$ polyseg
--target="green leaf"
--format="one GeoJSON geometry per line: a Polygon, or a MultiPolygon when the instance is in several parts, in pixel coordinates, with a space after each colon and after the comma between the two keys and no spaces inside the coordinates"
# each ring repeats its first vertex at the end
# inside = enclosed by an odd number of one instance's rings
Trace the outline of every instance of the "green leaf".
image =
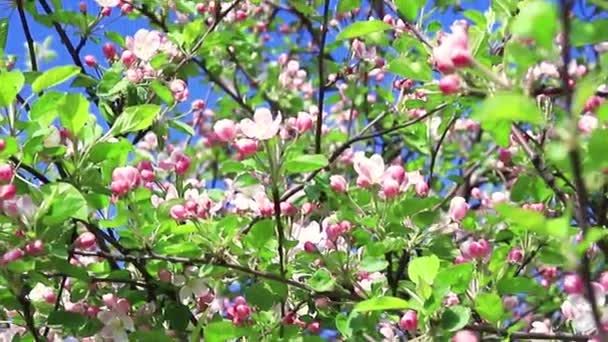
{"type": "Polygon", "coordinates": [[[250,231],[244,239],[246,242],[254,248],[259,249],[265,246],[267,242],[271,240],[274,236],[274,221],[267,219],[256,222],[253,226],[250,231]]]}
{"type": "Polygon", "coordinates": [[[43,186],[41,189],[45,196],[45,201],[49,205],[49,210],[44,218],[44,222],[49,225],[59,224],[70,218],[74,218],[84,220],[88,220],[88,212],[87,203],[83,195],[71,184],[59,182],[60,183],[51,183],[43,186]]]}
{"type": "Polygon", "coordinates": [[[502,122],[506,121],[511,122],[525,122],[535,124],[541,124],[544,120],[543,116],[533,100],[526,96],[514,93],[505,92],[498,93],[494,96],[487,98],[475,112],[472,118],[479,121],[483,124],[502,122]]]}
{"type": "Polygon", "coordinates": [[[451,332],[456,331],[461,329],[468,324],[471,315],[471,311],[469,308],[458,305],[456,306],[452,306],[445,310],[441,318],[441,327],[451,332]]]}
{"type": "Polygon", "coordinates": [[[76,66],[72,65],[67,65],[65,66],[60,66],[50,69],[35,79],[32,85],[32,89],[34,93],[37,93],[48,88],[58,85],[66,81],[80,73],[80,68],[76,66]]]}
{"type": "Polygon", "coordinates": [[[170,127],[175,129],[183,133],[187,134],[194,137],[195,133],[194,128],[190,125],[181,121],[177,120],[169,120],[168,123],[170,127]]]}
{"type": "Polygon", "coordinates": [[[570,41],[573,47],[580,47],[586,45],[601,43],[601,42],[608,41],[608,19],[600,19],[592,21],[585,21],[576,19],[572,21],[572,26],[570,34],[570,41]]]}
{"type": "Polygon", "coordinates": [[[319,292],[329,291],[333,289],[336,283],[335,279],[328,270],[324,268],[319,268],[308,281],[310,287],[319,292]]]}
{"type": "Polygon", "coordinates": [[[335,319],[335,323],[336,327],[344,337],[349,338],[352,336],[353,330],[351,326],[350,327],[351,318],[353,314],[347,316],[347,315],[341,312],[338,314],[335,319]]]}
{"type": "Polygon", "coordinates": [[[70,329],[77,329],[86,324],[87,318],[82,315],[77,313],[58,310],[59,311],[52,311],[49,315],[47,321],[48,325],[56,325],[70,329]]]}
{"type": "Polygon", "coordinates": [[[395,3],[399,12],[403,14],[408,20],[415,20],[418,15],[420,8],[424,6],[425,2],[417,0],[395,0],[395,3]]]}
{"type": "Polygon", "coordinates": [[[329,163],[328,159],[324,155],[318,154],[311,155],[299,155],[293,158],[286,161],[284,165],[285,169],[288,173],[298,173],[309,172],[317,170],[322,168],[328,165],[329,163]]]}
{"type": "Polygon", "coordinates": [[[479,314],[483,318],[492,323],[496,323],[501,319],[504,313],[503,304],[501,298],[497,294],[491,293],[483,293],[476,296],[475,301],[475,309],[479,314]]]}
{"type": "Polygon", "coordinates": [[[120,135],[126,133],[133,132],[145,129],[151,126],[159,113],[160,113],[161,107],[153,104],[145,104],[143,105],[135,106],[126,108],[113,125],[112,129],[115,135],[120,135]]]}
{"type": "Polygon", "coordinates": [[[39,123],[43,127],[49,126],[55,119],[59,115],[58,108],[58,104],[65,98],[65,93],[53,91],[46,92],[32,104],[29,114],[30,119],[39,123]]]}
{"type": "Polygon", "coordinates": [[[360,7],[361,5],[361,0],[340,0],[340,1],[337,8],[337,12],[339,13],[343,13],[348,12],[360,7]]]}
{"type": "Polygon", "coordinates": [[[11,104],[15,99],[17,95],[23,87],[25,79],[22,73],[18,71],[13,71],[9,72],[4,72],[0,73],[0,106],[5,107],[11,104]]]}
{"type": "Polygon", "coordinates": [[[408,268],[408,275],[411,280],[418,285],[425,284],[432,285],[438,273],[440,264],[439,258],[434,255],[429,256],[425,256],[416,258],[410,261],[408,268]]]}
{"type": "Polygon", "coordinates": [[[449,286],[455,294],[462,293],[468,289],[472,278],[473,278],[473,265],[469,263],[453,265],[445,269],[441,270],[435,282],[435,286],[449,286]]]}
{"type": "Polygon", "coordinates": [[[512,23],[511,29],[514,34],[521,37],[534,38],[537,44],[542,47],[549,48],[551,47],[558,28],[558,20],[555,6],[549,2],[541,0],[531,1],[525,2],[520,10],[519,14],[512,23]]]}
{"type": "Polygon", "coordinates": [[[501,295],[510,294],[537,294],[543,292],[543,288],[534,279],[530,278],[518,277],[512,278],[508,277],[504,277],[498,281],[497,286],[498,293],[501,295]]]}
{"type": "Polygon", "coordinates": [[[169,105],[171,105],[174,103],[174,99],[172,94],[169,88],[157,80],[153,80],[150,84],[150,86],[157,96],[164,102],[169,105]]]}
{"type": "Polygon", "coordinates": [[[388,262],[383,258],[369,257],[365,257],[361,262],[360,269],[361,271],[370,272],[376,272],[384,270],[388,265],[388,262]]]}
{"type": "Polygon", "coordinates": [[[410,306],[407,301],[400,298],[388,296],[383,296],[362,301],[355,305],[353,311],[356,312],[380,311],[391,310],[401,310],[409,308],[410,306]]]}
{"type": "Polygon", "coordinates": [[[89,117],[89,107],[90,105],[87,99],[81,94],[72,93],[64,95],[57,104],[57,111],[58,111],[61,123],[71,133],[77,135],[84,126],[89,117]]]}
{"type": "Polygon", "coordinates": [[[428,81],[432,80],[432,70],[429,64],[422,62],[418,61],[414,61],[408,58],[404,57],[400,57],[391,61],[388,66],[387,69],[391,72],[403,77],[421,81],[428,81]]]}
{"type": "Polygon", "coordinates": [[[0,19],[0,49],[5,51],[7,39],[9,27],[9,23],[8,18],[4,18],[0,19]]]}
{"type": "Polygon", "coordinates": [[[249,329],[243,327],[239,327],[235,325],[229,321],[216,321],[208,324],[204,329],[204,341],[209,342],[223,342],[240,337],[245,336],[249,334],[249,329]]]}
{"type": "Polygon", "coordinates": [[[373,33],[380,32],[392,29],[392,26],[380,20],[370,20],[368,21],[359,21],[352,24],[347,27],[338,34],[336,38],[338,40],[342,40],[355,38],[367,35],[373,33]]]}
{"type": "Polygon", "coordinates": [[[180,331],[186,329],[190,321],[190,317],[191,313],[188,307],[182,304],[176,303],[169,303],[166,308],[165,313],[165,319],[169,321],[170,328],[180,331]]]}

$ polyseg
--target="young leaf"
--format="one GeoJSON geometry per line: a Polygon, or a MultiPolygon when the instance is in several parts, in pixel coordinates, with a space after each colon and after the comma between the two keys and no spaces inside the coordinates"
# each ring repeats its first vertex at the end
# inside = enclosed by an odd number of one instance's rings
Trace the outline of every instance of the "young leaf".
{"type": "Polygon", "coordinates": [[[0,106],[5,107],[11,104],[15,100],[16,96],[21,90],[23,87],[25,79],[22,73],[18,71],[12,71],[10,72],[4,72],[0,73],[0,106]]]}
{"type": "Polygon", "coordinates": [[[161,107],[153,104],[146,104],[127,108],[126,108],[113,125],[112,129],[115,135],[118,135],[145,129],[151,126],[159,113],[160,113],[161,107]]]}
{"type": "Polygon", "coordinates": [[[86,98],[81,94],[70,93],[63,96],[58,103],[58,111],[61,123],[71,133],[77,135],[84,126],[89,117],[89,107],[90,105],[86,98]]]}
{"type": "Polygon", "coordinates": [[[515,19],[511,27],[513,34],[523,37],[530,38],[534,38],[537,44],[542,47],[550,48],[556,33],[558,20],[555,6],[549,2],[541,0],[525,2],[525,5],[520,10],[519,14],[515,19]]]}
{"type": "Polygon", "coordinates": [[[343,40],[355,38],[367,35],[373,33],[385,31],[390,29],[393,27],[388,24],[380,20],[371,20],[367,21],[359,21],[352,24],[347,27],[338,34],[336,38],[338,40],[343,40]]]}
{"type": "Polygon", "coordinates": [[[408,20],[415,20],[419,12],[421,7],[424,6],[425,2],[418,0],[395,0],[395,3],[399,12],[403,14],[408,20]]]}
{"type": "Polygon", "coordinates": [[[441,318],[441,327],[449,331],[456,331],[461,329],[468,324],[471,315],[471,311],[469,308],[458,305],[447,308],[443,314],[441,318]]]}
{"type": "Polygon", "coordinates": [[[429,64],[423,62],[417,61],[413,61],[405,57],[401,57],[395,59],[390,62],[388,66],[388,70],[398,75],[415,80],[424,81],[428,81],[432,80],[432,70],[429,64]]]}
{"type": "Polygon", "coordinates": [[[308,281],[309,285],[316,291],[322,292],[324,291],[328,291],[332,290],[335,284],[335,279],[328,270],[324,268],[319,268],[308,281]]]}
{"type": "Polygon", "coordinates": [[[409,308],[410,306],[407,301],[400,298],[388,296],[383,296],[362,301],[355,305],[353,311],[356,312],[378,311],[393,310],[401,310],[409,308]]]}
{"type": "Polygon", "coordinates": [[[416,258],[411,261],[408,266],[408,275],[411,280],[415,283],[419,285],[423,283],[425,284],[432,285],[438,273],[439,269],[439,258],[434,255],[429,256],[425,256],[416,258]]]}
{"type": "Polygon", "coordinates": [[[492,323],[498,322],[502,317],[504,313],[503,304],[501,298],[497,294],[491,293],[483,293],[478,295],[475,299],[475,309],[479,314],[483,318],[492,323]]]}
{"type": "Polygon", "coordinates": [[[76,66],[72,65],[67,65],[65,66],[60,66],[52,68],[45,72],[34,80],[32,87],[33,92],[37,93],[48,88],[58,85],[66,81],[80,73],[80,68],[76,66]]]}
{"type": "Polygon", "coordinates": [[[319,154],[315,155],[299,155],[285,162],[284,166],[286,171],[289,173],[296,173],[309,172],[317,170],[322,168],[328,165],[329,163],[328,159],[324,155],[319,154]]]}

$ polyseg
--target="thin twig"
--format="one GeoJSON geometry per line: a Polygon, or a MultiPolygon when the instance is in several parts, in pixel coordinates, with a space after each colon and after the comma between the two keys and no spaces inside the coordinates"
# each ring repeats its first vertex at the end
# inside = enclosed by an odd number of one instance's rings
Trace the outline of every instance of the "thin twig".
{"type": "Polygon", "coordinates": [[[431,152],[431,161],[430,166],[429,179],[428,181],[429,187],[432,187],[433,182],[434,168],[439,151],[443,142],[449,131],[458,118],[458,115],[454,115],[446,127],[437,143],[435,147],[431,152]]]}

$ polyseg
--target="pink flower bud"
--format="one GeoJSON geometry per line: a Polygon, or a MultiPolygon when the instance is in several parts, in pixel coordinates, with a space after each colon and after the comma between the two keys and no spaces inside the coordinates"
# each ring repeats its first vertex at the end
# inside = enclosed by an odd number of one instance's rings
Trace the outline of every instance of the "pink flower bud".
{"type": "Polygon", "coordinates": [[[123,5],[122,3],[120,10],[121,8],[121,13],[124,15],[128,15],[133,12],[133,6],[129,3],[124,3],[123,5]]]}
{"type": "Polygon", "coordinates": [[[452,342],[478,342],[480,341],[478,336],[476,333],[469,330],[461,330],[454,335],[452,339],[452,342]]]}
{"type": "Polygon", "coordinates": [[[4,151],[4,150],[6,146],[6,141],[4,139],[0,138],[0,152],[4,151]]]}
{"type": "Polygon", "coordinates": [[[0,186],[0,199],[4,200],[8,200],[14,198],[15,195],[17,190],[15,185],[11,183],[12,184],[8,184],[0,186]]]}
{"type": "Polygon", "coordinates": [[[523,257],[523,252],[521,248],[515,247],[509,251],[507,258],[507,261],[512,264],[516,264],[522,261],[523,257]]]}
{"type": "Polygon", "coordinates": [[[183,154],[180,154],[176,159],[175,166],[175,170],[177,175],[183,175],[187,172],[189,168],[191,163],[191,158],[183,154]]]}
{"type": "Polygon", "coordinates": [[[18,248],[14,248],[4,253],[3,257],[2,258],[2,263],[6,264],[17,260],[22,258],[24,256],[24,252],[20,249],[18,248]]]}
{"type": "Polygon", "coordinates": [[[178,102],[183,102],[187,100],[189,93],[189,91],[187,85],[183,80],[179,79],[174,79],[176,80],[171,81],[169,87],[173,94],[174,99],[178,102]]]}
{"type": "Polygon", "coordinates": [[[315,204],[310,202],[307,202],[302,205],[302,211],[303,215],[308,215],[312,213],[316,208],[316,206],[315,204]]]}
{"type": "Polygon", "coordinates": [[[399,326],[402,330],[411,331],[415,331],[417,327],[418,322],[417,315],[416,311],[410,310],[408,310],[401,318],[399,322],[399,326]]]}
{"type": "Polygon", "coordinates": [[[568,294],[578,294],[583,292],[583,283],[582,279],[579,275],[573,274],[569,274],[564,277],[564,291],[568,294]]]}
{"type": "Polygon", "coordinates": [[[460,68],[466,67],[470,65],[472,61],[472,57],[470,52],[468,50],[462,49],[456,49],[452,54],[452,59],[451,57],[452,62],[455,67],[460,68]]]}
{"type": "Polygon", "coordinates": [[[234,311],[237,317],[241,319],[247,319],[251,313],[251,310],[247,304],[239,304],[235,307],[234,311]]]}
{"type": "Polygon", "coordinates": [[[397,196],[399,194],[400,190],[400,186],[398,182],[394,179],[389,177],[385,177],[382,182],[382,192],[387,199],[393,198],[397,196]]]}
{"type": "Polygon", "coordinates": [[[144,76],[142,70],[138,68],[136,69],[128,69],[126,72],[126,79],[130,82],[136,84],[142,81],[144,76]]]}
{"type": "Polygon", "coordinates": [[[450,74],[440,79],[439,84],[439,88],[443,94],[448,95],[454,94],[458,92],[460,88],[461,81],[459,76],[455,74],[450,74]]]}
{"type": "Polygon", "coordinates": [[[296,215],[298,210],[297,209],[291,202],[281,202],[280,205],[280,209],[282,214],[286,216],[292,216],[296,215]]]}
{"type": "Polygon", "coordinates": [[[14,173],[14,171],[11,165],[7,164],[4,164],[0,165],[0,182],[5,183],[7,183],[11,181],[14,173]]]}
{"type": "Polygon", "coordinates": [[[197,3],[195,8],[198,13],[202,15],[207,11],[207,6],[203,3],[197,3]]]}
{"type": "Polygon", "coordinates": [[[423,197],[427,196],[429,191],[429,187],[427,183],[424,181],[419,181],[421,182],[417,182],[415,186],[415,190],[417,195],[423,197]]]}
{"type": "Polygon", "coordinates": [[[499,160],[505,163],[507,163],[511,161],[511,153],[509,149],[501,148],[500,148],[498,152],[498,156],[499,160]]]}
{"type": "Polygon", "coordinates": [[[85,1],[80,1],[79,4],[79,11],[84,14],[87,12],[87,5],[85,1]]]}
{"type": "Polygon", "coordinates": [[[601,274],[598,281],[602,286],[604,289],[604,291],[608,291],[608,271],[602,273],[601,274]]]}
{"type": "Polygon", "coordinates": [[[215,123],[213,128],[215,133],[220,140],[225,142],[229,142],[233,141],[236,136],[237,132],[237,126],[234,121],[227,119],[222,119],[215,123]]]}
{"type": "Polygon", "coordinates": [[[116,49],[114,45],[114,44],[107,42],[109,43],[105,43],[102,47],[102,51],[106,59],[111,60],[115,59],[116,55],[116,49]]]}
{"type": "Polygon", "coordinates": [[[519,301],[517,297],[515,296],[505,296],[502,301],[504,306],[509,310],[512,310],[518,305],[519,301]]]}
{"type": "Polygon", "coordinates": [[[312,322],[307,326],[307,330],[311,333],[313,334],[317,334],[319,333],[321,329],[320,327],[320,323],[318,322],[312,322]]]}
{"type": "Polygon", "coordinates": [[[398,182],[398,183],[402,183],[407,180],[406,177],[405,171],[403,167],[399,165],[390,165],[386,170],[386,175],[392,178],[398,182]]]}
{"type": "Polygon", "coordinates": [[[599,124],[598,119],[594,116],[589,114],[585,114],[579,118],[578,124],[577,126],[580,132],[586,134],[590,133],[597,128],[599,124]]]}
{"type": "Polygon", "coordinates": [[[111,15],[111,11],[112,11],[111,7],[103,7],[100,13],[101,13],[102,16],[107,17],[111,15]]]}
{"type": "Polygon", "coordinates": [[[91,67],[95,67],[97,66],[97,62],[96,58],[92,55],[87,55],[84,57],[84,61],[87,66],[91,67]]]}
{"type": "Polygon", "coordinates": [[[204,100],[200,99],[197,99],[193,101],[191,105],[192,110],[199,111],[204,110],[206,105],[205,104],[204,100]]]}
{"type": "Polygon", "coordinates": [[[117,300],[115,308],[116,310],[117,311],[122,314],[128,314],[131,308],[131,304],[130,303],[127,299],[123,298],[121,298],[117,300]]]}
{"type": "Polygon", "coordinates": [[[367,177],[360,175],[359,177],[358,175],[356,182],[357,186],[361,187],[362,188],[367,188],[371,186],[372,185],[371,180],[367,177]]]}
{"type": "Polygon", "coordinates": [[[330,186],[332,190],[338,193],[342,193],[346,191],[347,187],[347,182],[345,178],[341,175],[332,175],[330,178],[330,186]]]}
{"type": "Polygon", "coordinates": [[[469,206],[464,198],[459,196],[457,196],[451,199],[449,210],[448,213],[450,218],[454,221],[460,221],[468,214],[469,206]]]}
{"type": "Polygon", "coordinates": [[[86,316],[90,317],[91,318],[96,318],[99,312],[101,311],[100,308],[94,305],[88,305],[85,311],[86,316]]]}
{"type": "Polygon", "coordinates": [[[96,238],[94,234],[90,232],[85,232],[81,234],[80,234],[75,241],[76,246],[81,249],[91,249],[96,246],[96,238]]]}
{"type": "Polygon", "coordinates": [[[188,216],[188,212],[184,206],[180,204],[176,204],[170,208],[170,215],[174,220],[179,221],[183,221],[187,219],[189,215],[188,216]]]}
{"type": "Polygon", "coordinates": [[[295,126],[299,133],[302,133],[312,128],[313,126],[313,116],[308,113],[304,112],[300,112],[297,117],[295,124],[295,126]]]}
{"type": "Polygon", "coordinates": [[[130,67],[135,62],[137,58],[133,52],[129,50],[124,50],[121,55],[121,61],[126,67],[130,67]]]}
{"type": "Polygon", "coordinates": [[[33,256],[37,255],[43,252],[44,250],[44,244],[42,240],[35,240],[35,241],[28,243],[25,247],[25,251],[28,255],[33,256]]]}
{"type": "Polygon", "coordinates": [[[55,293],[51,290],[49,290],[44,293],[43,293],[42,297],[46,303],[50,304],[54,304],[56,301],[57,297],[55,293]]]}
{"type": "Polygon", "coordinates": [[[113,308],[115,307],[118,300],[118,297],[111,293],[107,293],[107,294],[102,295],[102,300],[107,307],[109,308],[113,308]]]}
{"type": "Polygon", "coordinates": [[[172,273],[169,271],[165,269],[161,269],[158,273],[159,280],[163,282],[171,282],[172,277],[172,273]]]}
{"type": "Polygon", "coordinates": [[[304,244],[304,250],[308,253],[315,253],[317,250],[317,248],[315,244],[309,241],[306,241],[304,244]]]}
{"type": "Polygon", "coordinates": [[[257,151],[258,146],[257,141],[256,141],[252,139],[244,138],[242,139],[238,139],[235,143],[235,147],[243,159],[248,157],[256,153],[257,151]]]}
{"type": "Polygon", "coordinates": [[[448,293],[450,294],[446,295],[444,302],[446,306],[452,306],[457,305],[460,303],[459,299],[457,295],[453,293],[448,293]]]}
{"type": "Polygon", "coordinates": [[[604,100],[601,97],[594,95],[590,97],[589,97],[586,102],[584,106],[584,112],[595,112],[597,108],[601,105],[604,100]]]}

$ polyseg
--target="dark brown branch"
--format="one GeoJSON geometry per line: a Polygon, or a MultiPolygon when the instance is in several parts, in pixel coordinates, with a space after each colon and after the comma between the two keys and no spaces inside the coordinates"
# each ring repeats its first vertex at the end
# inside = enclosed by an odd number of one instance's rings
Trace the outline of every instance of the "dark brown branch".
{"type": "Polygon", "coordinates": [[[454,115],[446,127],[437,143],[435,147],[431,152],[431,159],[429,176],[428,185],[432,188],[434,172],[434,168],[438,154],[442,144],[448,133],[451,128],[456,121],[459,115],[454,115]]]}
{"type": "Polygon", "coordinates": [[[37,59],[36,55],[34,39],[33,39],[27,20],[23,6],[23,0],[16,0],[16,3],[19,16],[27,43],[32,71],[38,71],[37,59]]]}
{"type": "Polygon", "coordinates": [[[324,59],[324,54],[328,30],[327,25],[328,25],[329,9],[329,0],[325,0],[324,8],[323,21],[321,29],[321,38],[319,50],[318,61],[319,84],[318,105],[317,103],[318,110],[315,135],[315,153],[318,154],[321,152],[321,143],[323,119],[325,90],[324,59]]]}
{"type": "MultiPolygon", "coordinates": [[[[565,109],[571,121],[575,120],[572,110],[572,103],[573,97],[572,90],[569,86],[570,77],[568,71],[571,58],[570,53],[570,34],[571,20],[570,15],[573,1],[569,0],[560,0],[560,16],[562,27],[562,35],[563,39],[561,48],[562,66],[560,71],[562,86],[565,90],[564,100],[565,104],[565,109]]],[[[575,208],[575,216],[583,235],[584,239],[588,230],[588,223],[587,210],[589,206],[588,194],[583,176],[580,151],[576,138],[574,142],[570,147],[569,157],[576,189],[576,197],[578,204],[575,208]]],[[[583,253],[581,269],[586,291],[586,295],[591,305],[593,316],[600,340],[604,341],[608,340],[606,334],[602,328],[601,318],[601,314],[597,305],[595,293],[592,285],[590,261],[587,253],[583,253]]],[[[574,125],[573,134],[577,135],[576,125],[574,125]]]]}

